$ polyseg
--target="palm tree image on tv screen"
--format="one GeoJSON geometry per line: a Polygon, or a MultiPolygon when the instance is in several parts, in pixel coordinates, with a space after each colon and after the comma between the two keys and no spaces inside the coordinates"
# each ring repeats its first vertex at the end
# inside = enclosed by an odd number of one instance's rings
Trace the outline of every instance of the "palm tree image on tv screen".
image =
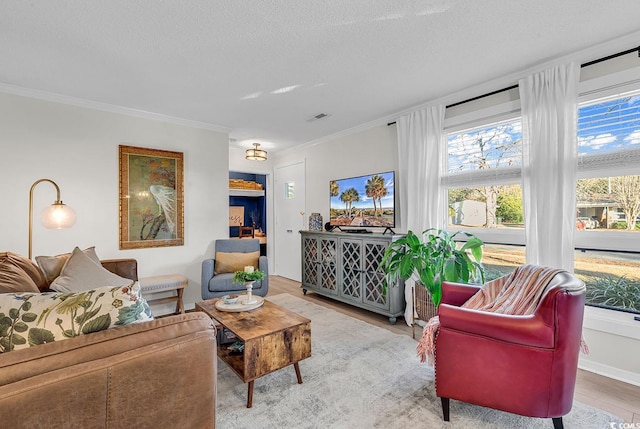
{"type": "Polygon", "coordinates": [[[394,171],[369,175],[330,181],[330,225],[335,226],[387,227],[395,227],[394,171]]]}

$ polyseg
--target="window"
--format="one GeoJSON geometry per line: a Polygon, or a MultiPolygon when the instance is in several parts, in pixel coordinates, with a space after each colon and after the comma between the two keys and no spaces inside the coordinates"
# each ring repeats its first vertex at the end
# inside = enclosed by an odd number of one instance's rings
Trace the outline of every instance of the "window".
{"type": "MultiPolygon", "coordinates": [[[[580,85],[578,120],[578,163],[576,187],[576,212],[563,215],[576,220],[575,247],[575,272],[587,285],[587,303],[592,307],[621,310],[606,316],[618,320],[628,320],[630,313],[640,313],[640,84],[637,62],[632,67],[612,68],[609,73],[609,65],[595,66],[580,72],[585,75],[580,85]]],[[[494,95],[449,109],[445,112],[446,148],[442,163],[441,185],[447,191],[450,229],[469,231],[485,241],[483,264],[486,268],[488,280],[510,272],[525,261],[525,235],[521,181],[522,147],[520,112],[517,89],[498,97],[494,95]]]]}
{"type": "Polygon", "coordinates": [[[640,148],[640,91],[626,93],[581,104],[578,113],[578,136],[579,144],[578,151],[580,156],[598,155],[636,149],[640,148]]]}
{"type": "Polygon", "coordinates": [[[521,121],[519,119],[510,121],[498,123],[448,135],[448,174],[470,171],[475,171],[513,167],[520,167],[522,163],[522,136],[521,121]]]}
{"type": "MultiPolygon", "coordinates": [[[[587,308],[585,314],[585,324],[600,331],[638,339],[636,323],[640,276],[640,219],[636,215],[635,230],[627,230],[629,217],[613,194],[616,181],[629,181],[640,175],[640,69],[635,51],[625,56],[582,68],[580,72],[578,126],[577,212],[564,215],[576,219],[575,246],[575,271],[587,284],[587,308]]],[[[482,153],[472,144],[474,132],[478,137],[489,134],[491,128],[515,121],[512,130],[518,130],[520,111],[519,90],[514,88],[447,108],[445,112],[445,138],[440,178],[442,187],[449,193],[449,229],[471,232],[485,241],[483,264],[486,268],[488,280],[509,272],[519,263],[503,261],[506,257],[518,254],[524,264],[525,230],[519,220],[520,207],[510,207],[511,200],[520,192],[520,163],[497,162],[499,157],[493,154],[487,157],[487,168],[481,169],[477,162],[482,153]],[[496,227],[487,229],[486,222],[478,226],[466,226],[463,217],[456,218],[455,204],[470,200],[478,202],[479,210],[485,209],[484,186],[501,186],[496,197],[496,227]],[[471,151],[471,156],[464,160],[463,149],[471,151]],[[465,133],[467,142],[464,148],[465,133]]]]}
{"type": "Polygon", "coordinates": [[[483,256],[482,263],[485,270],[485,280],[487,281],[495,279],[511,273],[519,266],[525,264],[525,248],[521,246],[498,244],[485,244],[483,247],[483,256]]]}
{"type": "Polygon", "coordinates": [[[575,274],[584,281],[587,287],[586,301],[588,305],[632,312],[640,313],[640,255],[631,253],[591,250],[577,250],[575,256],[575,274]]]}
{"type": "Polygon", "coordinates": [[[520,171],[522,163],[522,139],[521,120],[517,118],[448,134],[447,139],[447,173],[443,179],[445,186],[448,190],[449,226],[479,228],[523,228],[522,192],[520,183],[520,171]]]}
{"type": "Polygon", "coordinates": [[[578,230],[591,230],[602,229],[622,231],[633,231],[640,232],[640,175],[628,175],[624,176],[584,178],[577,181],[576,195],[577,199],[577,211],[578,215],[576,225],[578,230]],[[628,219],[636,219],[630,223],[628,219]]]}
{"type": "Polygon", "coordinates": [[[578,111],[578,130],[579,178],[576,183],[577,217],[576,247],[586,249],[575,253],[575,272],[587,284],[587,304],[595,306],[640,313],[640,201],[640,90],[582,101],[578,111]]]}
{"type": "Polygon", "coordinates": [[[285,199],[294,199],[295,195],[295,187],[294,182],[288,182],[286,183],[285,184],[285,199]]]}

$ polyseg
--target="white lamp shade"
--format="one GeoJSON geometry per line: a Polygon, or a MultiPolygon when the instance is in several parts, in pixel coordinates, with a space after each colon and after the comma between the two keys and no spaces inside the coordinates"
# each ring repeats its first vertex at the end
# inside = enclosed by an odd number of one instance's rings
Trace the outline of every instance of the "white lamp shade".
{"type": "Polygon", "coordinates": [[[55,229],[69,228],[75,224],[76,216],[74,210],[61,202],[57,202],[43,209],[41,216],[41,222],[46,228],[55,229]]]}

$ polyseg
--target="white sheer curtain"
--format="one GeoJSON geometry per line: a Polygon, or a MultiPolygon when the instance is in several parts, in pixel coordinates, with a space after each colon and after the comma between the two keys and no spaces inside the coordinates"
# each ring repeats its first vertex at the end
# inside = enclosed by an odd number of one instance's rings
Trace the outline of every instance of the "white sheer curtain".
{"type": "Polygon", "coordinates": [[[519,81],[523,129],[523,192],[526,233],[526,258],[528,263],[562,268],[572,271],[574,259],[574,242],[576,203],[575,185],[577,161],[577,88],[580,68],[576,63],[562,65],[531,75],[519,81]]]}
{"type": "MultiPolygon", "coordinates": [[[[413,112],[398,119],[397,124],[399,170],[398,174],[399,182],[401,225],[403,229],[410,230],[417,234],[428,228],[445,228],[445,198],[440,185],[440,170],[444,158],[443,149],[443,141],[444,105],[437,105],[413,112]]],[[[405,283],[405,299],[407,304],[404,315],[406,323],[410,326],[412,318],[412,296],[415,282],[412,278],[405,283]]]]}
{"type": "Polygon", "coordinates": [[[442,151],[444,112],[444,105],[429,107],[404,116],[397,120],[397,126],[399,165],[401,221],[402,228],[419,233],[428,228],[443,228],[445,219],[444,214],[444,200],[440,188],[440,168],[443,156],[442,151]]]}

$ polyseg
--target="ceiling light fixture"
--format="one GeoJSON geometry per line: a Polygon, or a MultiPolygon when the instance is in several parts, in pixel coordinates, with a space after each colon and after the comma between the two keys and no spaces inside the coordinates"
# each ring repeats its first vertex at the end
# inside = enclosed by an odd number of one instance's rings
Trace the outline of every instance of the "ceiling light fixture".
{"type": "Polygon", "coordinates": [[[248,160],[260,161],[264,161],[267,160],[267,152],[263,150],[259,149],[260,144],[258,143],[253,143],[254,148],[252,149],[247,149],[245,153],[245,158],[248,160]]]}

